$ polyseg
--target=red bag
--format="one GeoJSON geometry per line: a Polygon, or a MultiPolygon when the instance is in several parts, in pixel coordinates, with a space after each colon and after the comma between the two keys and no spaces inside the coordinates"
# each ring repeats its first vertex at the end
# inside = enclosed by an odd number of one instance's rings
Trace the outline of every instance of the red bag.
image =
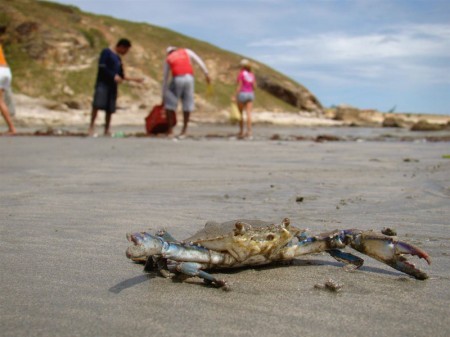
{"type": "MultiPolygon", "coordinates": [[[[145,125],[147,134],[152,134],[154,135],[160,133],[164,133],[168,131],[169,126],[167,120],[165,111],[163,105],[155,105],[152,109],[149,114],[145,119],[145,125]]],[[[177,124],[176,118],[176,114],[174,117],[174,122],[172,126],[173,127],[177,124]]]]}

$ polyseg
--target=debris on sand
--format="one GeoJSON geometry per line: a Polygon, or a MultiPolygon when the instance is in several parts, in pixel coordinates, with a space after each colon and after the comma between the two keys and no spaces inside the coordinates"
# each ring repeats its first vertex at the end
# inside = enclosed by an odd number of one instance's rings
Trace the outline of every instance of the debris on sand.
{"type": "Polygon", "coordinates": [[[343,287],[343,284],[339,283],[336,281],[330,278],[324,283],[323,284],[319,283],[314,285],[315,290],[316,289],[320,289],[325,290],[332,292],[336,292],[336,293],[341,291],[343,287]]]}

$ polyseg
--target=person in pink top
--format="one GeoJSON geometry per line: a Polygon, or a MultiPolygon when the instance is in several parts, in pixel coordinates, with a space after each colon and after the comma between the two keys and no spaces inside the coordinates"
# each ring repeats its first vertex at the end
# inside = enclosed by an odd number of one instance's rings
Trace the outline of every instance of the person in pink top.
{"type": "Polygon", "coordinates": [[[243,59],[240,63],[241,68],[237,78],[237,84],[236,95],[232,99],[237,102],[238,107],[241,117],[239,124],[240,131],[238,136],[241,138],[252,138],[252,121],[251,114],[253,106],[253,102],[255,97],[254,93],[256,86],[256,81],[255,76],[251,70],[251,66],[249,61],[247,59],[243,59]],[[244,126],[243,113],[244,109],[246,113],[246,123],[247,129],[244,134],[244,126]]]}

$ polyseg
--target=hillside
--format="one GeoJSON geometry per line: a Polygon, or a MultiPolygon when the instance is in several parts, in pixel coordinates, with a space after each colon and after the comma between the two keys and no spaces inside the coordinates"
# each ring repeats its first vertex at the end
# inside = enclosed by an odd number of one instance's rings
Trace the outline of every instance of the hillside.
{"type": "MultiPolygon", "coordinates": [[[[217,47],[170,30],[144,23],[135,23],[104,16],[95,15],[83,12],[76,7],[35,0],[3,0],[0,4],[0,25],[7,27],[4,45],[6,56],[13,72],[13,88],[15,92],[32,97],[44,98],[63,105],[67,108],[88,111],[91,101],[99,52],[105,47],[112,45],[121,37],[129,37],[133,43],[133,48],[124,59],[126,71],[130,76],[138,76],[146,78],[143,85],[125,84],[121,86],[119,102],[119,106],[145,110],[160,100],[162,67],[166,46],[173,45],[192,48],[204,59],[213,80],[213,90],[207,89],[201,75],[196,83],[197,109],[198,113],[212,117],[223,112],[229,105],[239,61],[243,56],[232,53],[217,47]]],[[[315,96],[302,85],[258,62],[253,62],[259,85],[255,107],[255,111],[290,112],[312,112],[316,115],[322,115],[322,106],[315,96]]]]}

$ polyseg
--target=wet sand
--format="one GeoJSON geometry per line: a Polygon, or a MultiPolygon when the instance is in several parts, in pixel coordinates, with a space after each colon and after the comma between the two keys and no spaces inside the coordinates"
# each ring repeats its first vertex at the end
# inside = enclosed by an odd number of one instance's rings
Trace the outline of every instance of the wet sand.
{"type": "Polygon", "coordinates": [[[252,141],[238,141],[225,138],[172,140],[143,138],[116,139],[112,138],[0,137],[0,220],[0,336],[351,336],[448,336],[450,332],[449,314],[450,292],[450,160],[441,157],[450,153],[449,142],[297,142],[259,138],[252,141]],[[143,271],[142,266],[129,261],[124,253],[128,245],[125,232],[164,228],[180,239],[191,235],[208,220],[224,221],[239,218],[255,218],[277,222],[286,217],[314,233],[339,228],[381,229],[386,226],[396,229],[400,237],[430,252],[434,264],[414,260],[431,275],[428,281],[417,281],[368,257],[363,268],[354,272],[344,272],[339,262],[324,254],[298,258],[291,266],[279,265],[213,273],[229,281],[232,291],[226,292],[205,286],[198,280],[181,284],[143,271]],[[331,278],[343,285],[341,293],[334,293],[313,288],[331,278]]]}
{"type": "MultiPolygon", "coordinates": [[[[424,141],[433,142],[450,142],[450,129],[435,131],[426,131],[414,132],[404,128],[362,127],[341,126],[337,127],[317,126],[299,126],[291,127],[268,124],[255,124],[254,131],[253,140],[309,141],[407,141],[420,142],[424,141]]],[[[232,140],[236,137],[238,129],[237,125],[215,123],[195,123],[190,123],[188,138],[193,140],[220,139],[232,140]]],[[[87,131],[86,125],[81,126],[72,126],[18,127],[18,136],[59,136],[63,137],[68,136],[80,137],[87,136],[87,131]]],[[[148,137],[144,129],[143,125],[113,125],[112,132],[113,137],[121,138],[140,137],[148,137]]],[[[99,137],[102,137],[103,128],[99,125],[96,130],[99,137]]],[[[179,132],[180,126],[175,128],[179,132]]]]}

